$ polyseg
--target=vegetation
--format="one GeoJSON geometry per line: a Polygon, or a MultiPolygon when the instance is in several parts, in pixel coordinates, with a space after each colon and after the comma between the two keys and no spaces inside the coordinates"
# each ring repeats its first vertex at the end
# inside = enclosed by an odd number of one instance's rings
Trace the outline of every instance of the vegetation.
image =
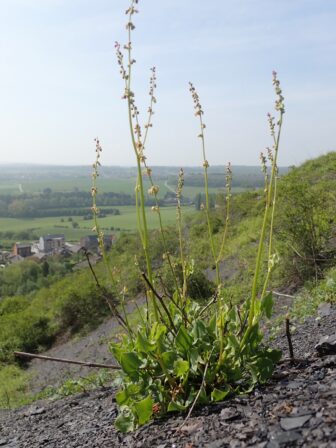
{"type": "MultiPolygon", "coordinates": [[[[261,344],[263,336],[259,328],[260,318],[271,316],[272,296],[266,289],[276,261],[273,246],[274,205],[276,196],[277,160],[284,110],[283,98],[279,82],[275,72],[272,79],[276,94],[277,120],[269,114],[269,123],[274,147],[267,153],[271,166],[269,172],[266,164],[268,159],[262,154],[262,169],[264,173],[264,209],[251,291],[249,297],[236,306],[226,300],[221,275],[220,267],[225,251],[230,219],[231,193],[231,166],[227,166],[226,177],[225,221],[222,232],[211,215],[208,162],[206,158],[203,112],[196,89],[190,83],[190,88],[196,116],[199,120],[202,151],[205,194],[200,210],[204,210],[208,249],[215,271],[215,292],[210,299],[203,298],[202,305],[191,299],[188,288],[191,276],[194,272],[193,264],[187,252],[182,224],[182,197],[184,182],[184,170],[180,170],[176,189],[178,244],[177,257],[168,250],[166,232],[163,226],[159,198],[159,186],[154,181],[151,168],[147,164],[145,151],[148,129],[152,127],[153,108],[155,104],[156,73],[155,68],[151,68],[150,89],[150,102],[147,121],[141,126],[132,85],[132,67],[135,62],[133,58],[131,33],[134,28],[133,17],[137,12],[136,1],[132,1],[127,13],[128,21],[126,26],[128,33],[126,45],[116,44],[117,59],[124,84],[124,98],[127,102],[129,126],[137,169],[137,179],[135,193],[138,230],[144,258],[136,262],[146,287],[146,293],[150,306],[144,314],[139,310],[139,325],[135,328],[129,322],[125,309],[113,311],[126,333],[120,341],[111,343],[111,349],[122,370],[121,388],[116,397],[121,410],[115,424],[120,431],[130,431],[147,422],[155,415],[161,415],[171,411],[192,410],[196,403],[219,401],[234,393],[244,393],[250,390],[259,382],[265,382],[272,372],[275,364],[281,355],[279,351],[270,349],[261,344]],[[158,217],[164,264],[170,274],[171,282],[168,288],[155,274],[150,248],[151,242],[145,209],[146,201],[144,178],[149,180],[150,186],[148,193],[152,195],[155,202],[154,211],[158,217]],[[265,274],[262,268],[265,251],[268,264],[265,274]],[[127,52],[125,57],[121,47],[127,52]],[[218,245],[216,235],[220,235],[218,245]]],[[[97,209],[97,180],[102,148],[96,139],[96,157],[92,176],[93,212],[97,209]]],[[[103,235],[96,216],[95,227],[103,251],[103,235]]],[[[115,282],[107,257],[103,254],[106,267],[111,283],[115,282]]]]}
{"type": "Polygon", "coordinates": [[[279,204],[277,222],[277,234],[282,243],[281,255],[286,269],[287,278],[294,279],[301,284],[313,276],[316,281],[323,276],[323,271],[334,263],[336,254],[335,246],[333,242],[336,226],[334,209],[336,198],[336,180],[334,175],[336,164],[336,153],[331,153],[306,163],[297,169],[293,169],[291,173],[280,181],[279,204]]]}

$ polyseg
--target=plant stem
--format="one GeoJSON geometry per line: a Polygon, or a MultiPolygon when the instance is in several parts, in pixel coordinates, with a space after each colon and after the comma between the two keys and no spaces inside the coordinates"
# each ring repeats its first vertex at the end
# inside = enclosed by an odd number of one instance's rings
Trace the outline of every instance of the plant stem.
{"type": "Polygon", "coordinates": [[[253,325],[253,321],[255,313],[255,304],[257,293],[260,270],[267,226],[269,218],[269,212],[273,190],[273,186],[276,173],[276,166],[282,126],[283,116],[281,111],[278,126],[278,132],[275,145],[274,152],[274,158],[272,164],[271,178],[270,179],[268,193],[266,202],[264,215],[259,243],[257,256],[254,276],[253,280],[251,297],[250,308],[248,323],[249,328],[253,325]]]}

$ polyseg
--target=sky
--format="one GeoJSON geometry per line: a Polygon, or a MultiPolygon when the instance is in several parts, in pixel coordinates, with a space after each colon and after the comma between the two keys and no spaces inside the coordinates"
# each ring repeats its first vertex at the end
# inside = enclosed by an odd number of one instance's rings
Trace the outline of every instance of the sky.
{"type": "MultiPolygon", "coordinates": [[[[139,0],[133,37],[134,58],[134,89],[141,119],[145,121],[148,104],[149,67],[157,66],[157,103],[146,150],[149,165],[200,165],[202,160],[197,121],[193,114],[193,106],[188,87],[189,80],[194,83],[201,98],[206,126],[206,151],[210,165],[226,164],[258,165],[260,151],[271,144],[266,115],[273,111],[274,95],[272,84],[272,70],[278,71],[285,98],[286,111],[279,156],[279,165],[297,165],[306,160],[336,149],[335,132],[336,104],[336,1],[327,0],[139,0]]],[[[115,41],[126,43],[125,14],[129,0],[0,0],[0,163],[30,163],[75,165],[92,164],[95,156],[94,137],[99,136],[103,148],[102,163],[106,165],[135,165],[128,126],[126,102],[122,100],[123,82],[120,78],[114,48],[115,41]]]]}

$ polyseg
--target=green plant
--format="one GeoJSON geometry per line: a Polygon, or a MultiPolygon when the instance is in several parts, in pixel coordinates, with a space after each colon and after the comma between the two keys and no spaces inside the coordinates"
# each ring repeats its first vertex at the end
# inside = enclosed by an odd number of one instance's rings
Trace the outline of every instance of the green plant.
{"type": "MultiPolygon", "coordinates": [[[[227,298],[221,276],[219,266],[226,249],[231,199],[231,168],[228,164],[226,176],[225,224],[222,229],[217,228],[215,239],[208,184],[208,163],[205,151],[205,125],[203,121],[203,112],[195,86],[190,85],[196,115],[199,119],[204,171],[205,203],[199,207],[204,210],[208,235],[208,246],[215,271],[215,293],[204,303],[200,304],[191,299],[188,283],[193,272],[194,261],[189,258],[182,223],[181,199],[185,174],[180,171],[176,193],[177,208],[178,254],[174,257],[168,249],[166,232],[163,226],[158,198],[159,187],[153,181],[152,172],[147,163],[145,153],[148,131],[152,126],[153,107],[155,103],[156,73],[153,67],[150,82],[150,103],[146,125],[141,126],[132,85],[132,69],[135,62],[133,58],[131,33],[134,28],[133,19],[137,11],[137,0],[133,0],[126,13],[128,17],[127,25],[128,35],[127,44],[122,47],[116,42],[117,57],[121,75],[125,85],[124,98],[127,102],[128,118],[132,144],[137,164],[136,203],[138,229],[144,257],[136,259],[136,263],[147,291],[148,307],[144,313],[139,310],[139,325],[130,325],[124,306],[121,311],[114,310],[126,333],[119,341],[111,343],[111,349],[122,370],[119,384],[121,388],[116,397],[120,412],[116,420],[116,427],[122,431],[130,431],[147,422],[155,416],[174,411],[192,410],[196,403],[200,404],[219,401],[231,395],[251,391],[256,384],[265,382],[271,375],[275,364],[281,356],[280,352],[266,347],[262,344],[263,336],[259,327],[260,319],[271,316],[273,302],[271,293],[267,293],[267,286],[276,261],[273,245],[273,229],[276,192],[277,160],[284,110],[283,96],[276,73],[272,73],[276,97],[275,107],[279,118],[268,117],[273,147],[267,151],[271,170],[266,167],[267,158],[262,154],[262,167],[265,179],[265,206],[250,297],[241,300],[241,304],[234,306],[227,298]],[[147,223],[144,176],[149,179],[150,186],[148,193],[154,197],[155,204],[152,209],[158,216],[164,263],[171,283],[167,287],[155,274],[150,254],[150,236],[147,223]],[[262,263],[265,257],[268,261],[267,274],[263,275],[262,263]]],[[[101,149],[98,139],[96,149],[97,155],[93,176],[93,211],[95,215],[95,228],[101,241],[104,237],[99,227],[96,203],[98,169],[101,149]]],[[[111,281],[115,282],[107,257],[104,257],[111,281]]]]}
{"type": "Polygon", "coordinates": [[[285,277],[298,283],[302,283],[314,276],[316,281],[323,276],[323,271],[331,265],[335,255],[335,248],[329,244],[334,232],[335,226],[333,215],[334,215],[335,194],[331,183],[322,180],[316,185],[310,183],[299,170],[298,174],[294,171],[281,180],[279,195],[280,206],[277,215],[277,235],[282,244],[282,257],[285,263],[285,277]]]}

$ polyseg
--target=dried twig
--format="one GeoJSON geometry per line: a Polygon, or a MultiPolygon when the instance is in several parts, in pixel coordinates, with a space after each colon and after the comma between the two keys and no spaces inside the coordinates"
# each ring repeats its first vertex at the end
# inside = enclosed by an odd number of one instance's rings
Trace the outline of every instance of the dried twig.
{"type": "Polygon", "coordinates": [[[18,357],[29,358],[35,358],[47,361],[51,361],[64,363],[80,365],[88,367],[94,367],[112,369],[117,370],[121,370],[121,367],[114,365],[108,365],[97,363],[72,360],[47,356],[35,354],[15,351],[14,355],[18,357]]]}
{"type": "Polygon", "coordinates": [[[286,315],[285,324],[286,331],[286,335],[288,343],[290,359],[291,362],[295,361],[294,360],[294,353],[293,348],[291,335],[290,328],[290,324],[289,315],[286,315]]]}
{"type": "Polygon", "coordinates": [[[177,333],[177,330],[174,323],[170,313],[164,302],[163,297],[160,296],[152,284],[149,279],[144,272],[142,272],[142,276],[148,286],[155,296],[159,301],[168,317],[170,324],[173,330],[177,333]]]}
{"type": "Polygon", "coordinates": [[[202,380],[201,385],[195,398],[193,402],[185,419],[181,425],[177,428],[176,433],[182,430],[183,426],[185,426],[185,425],[187,421],[190,417],[197,402],[203,388],[205,384],[205,379],[207,371],[211,358],[214,348],[213,348],[209,356],[209,358],[205,367],[202,380]]]}

